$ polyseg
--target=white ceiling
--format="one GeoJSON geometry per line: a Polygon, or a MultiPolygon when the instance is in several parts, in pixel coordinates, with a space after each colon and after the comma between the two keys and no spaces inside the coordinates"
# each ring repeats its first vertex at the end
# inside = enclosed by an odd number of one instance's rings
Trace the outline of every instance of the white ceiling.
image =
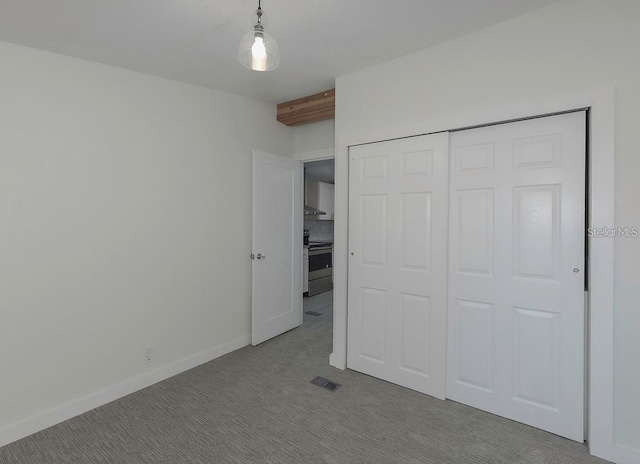
{"type": "Polygon", "coordinates": [[[237,47],[242,36],[252,29],[252,12],[257,8],[257,0],[0,0],[0,40],[6,41],[260,99],[278,103],[332,88],[335,77],[454,38],[558,1],[552,0],[263,0],[262,6],[268,17],[267,29],[277,41],[281,56],[280,68],[268,73],[251,72],[237,62],[237,47]]]}

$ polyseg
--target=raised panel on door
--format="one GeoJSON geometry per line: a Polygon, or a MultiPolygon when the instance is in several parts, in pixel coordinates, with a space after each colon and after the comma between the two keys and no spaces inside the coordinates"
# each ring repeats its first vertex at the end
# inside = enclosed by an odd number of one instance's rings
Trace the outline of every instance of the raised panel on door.
{"type": "Polygon", "coordinates": [[[494,152],[495,148],[493,142],[487,142],[456,147],[454,151],[454,170],[457,175],[471,175],[481,173],[489,173],[493,172],[494,162],[494,152]]]}
{"type": "Polygon", "coordinates": [[[360,205],[361,217],[360,224],[361,248],[358,256],[363,265],[376,266],[382,267],[386,266],[387,246],[387,199],[386,195],[377,194],[375,195],[362,195],[360,199],[360,205]]]}
{"type": "Polygon", "coordinates": [[[367,288],[361,288],[361,296],[360,317],[359,326],[361,330],[361,345],[360,356],[376,362],[382,363],[386,363],[386,327],[387,311],[386,290],[367,288]]]}
{"type": "Polygon", "coordinates": [[[423,193],[408,193],[402,194],[401,204],[402,212],[401,227],[402,239],[402,261],[401,265],[403,269],[429,272],[431,268],[431,192],[425,192],[423,193]]]}
{"type": "Polygon", "coordinates": [[[446,259],[447,227],[448,137],[445,133],[359,146],[350,148],[350,189],[348,331],[348,367],[444,399],[446,378],[446,259]]]}
{"type": "Polygon", "coordinates": [[[431,176],[433,173],[433,164],[434,150],[430,149],[426,150],[422,150],[413,152],[406,152],[402,154],[402,164],[403,168],[402,172],[404,177],[411,176],[431,176]]]}
{"type": "Polygon", "coordinates": [[[386,155],[380,155],[362,159],[360,163],[361,171],[360,179],[364,182],[375,180],[383,180],[387,178],[387,173],[388,159],[386,155]]]}
{"type": "Polygon", "coordinates": [[[482,302],[457,299],[453,304],[452,313],[455,317],[456,328],[458,332],[456,338],[457,343],[454,348],[458,361],[453,375],[454,381],[458,384],[488,392],[493,393],[494,338],[493,333],[493,305],[482,302]]]}
{"type": "Polygon", "coordinates": [[[544,185],[532,187],[515,187],[514,192],[514,276],[523,278],[546,279],[557,281],[559,268],[560,236],[560,201],[561,189],[560,185],[544,185]]]}
{"type": "Polygon", "coordinates": [[[402,328],[400,339],[402,344],[402,348],[400,362],[400,368],[422,376],[429,376],[430,358],[431,304],[430,298],[422,296],[406,294],[401,294],[401,313],[400,313],[402,328]]]}
{"type": "Polygon", "coordinates": [[[526,308],[513,308],[513,398],[534,407],[546,409],[555,412],[559,412],[560,400],[560,332],[559,321],[560,315],[556,312],[544,311],[526,308]]]}
{"type": "Polygon", "coordinates": [[[449,343],[447,397],[457,401],[579,441],[583,440],[584,400],[584,301],[583,290],[585,219],[585,114],[581,112],[456,132],[451,138],[452,167],[450,181],[451,208],[450,226],[455,238],[450,242],[449,293],[449,343]]]}
{"type": "Polygon", "coordinates": [[[455,226],[453,230],[455,246],[456,272],[491,276],[493,272],[494,222],[494,189],[475,189],[473,190],[462,190],[455,192],[455,226]]]}
{"type": "Polygon", "coordinates": [[[522,137],[514,140],[514,169],[547,168],[560,167],[561,134],[556,133],[531,137],[522,137]]]}

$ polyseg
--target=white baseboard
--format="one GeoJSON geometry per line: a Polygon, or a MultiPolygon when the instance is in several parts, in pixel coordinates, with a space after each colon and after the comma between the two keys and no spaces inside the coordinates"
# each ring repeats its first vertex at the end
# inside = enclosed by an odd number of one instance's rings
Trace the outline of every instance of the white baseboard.
{"type": "Polygon", "coordinates": [[[617,464],[636,464],[640,463],[640,451],[619,445],[614,444],[614,445],[598,450],[593,455],[617,464]]]}
{"type": "Polygon", "coordinates": [[[346,370],[346,365],[344,365],[338,362],[335,358],[334,353],[331,353],[329,357],[329,365],[338,369],[345,370],[346,370]]]}
{"type": "Polygon", "coordinates": [[[248,345],[251,343],[251,335],[246,335],[230,342],[190,357],[181,360],[108,387],[99,391],[57,407],[53,408],[9,426],[0,431],[0,447],[6,445],[91,410],[157,383],[248,345]]]}

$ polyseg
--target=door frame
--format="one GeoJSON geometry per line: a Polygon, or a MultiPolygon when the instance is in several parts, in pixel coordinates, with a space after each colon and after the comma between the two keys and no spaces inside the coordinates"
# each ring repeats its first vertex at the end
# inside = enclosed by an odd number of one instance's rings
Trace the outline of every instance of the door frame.
{"type": "Polygon", "coordinates": [[[325,149],[314,151],[295,154],[293,157],[293,159],[303,162],[303,163],[315,161],[320,161],[330,159],[335,159],[335,149],[329,148],[330,149],[325,149]]]}
{"type": "MultiPolygon", "coordinates": [[[[400,127],[391,127],[367,133],[336,137],[336,201],[334,230],[335,262],[333,352],[330,356],[330,365],[342,369],[346,369],[348,264],[349,147],[361,144],[528,118],[581,109],[589,109],[588,143],[589,157],[588,228],[614,228],[615,184],[615,89],[611,87],[578,94],[561,96],[544,100],[531,100],[508,106],[474,113],[458,114],[442,118],[414,122],[400,127]]],[[[587,376],[585,393],[587,398],[587,439],[591,454],[611,459],[627,460],[613,441],[613,416],[614,398],[613,381],[614,271],[614,238],[592,238],[588,245],[589,289],[587,300],[587,315],[585,319],[587,345],[585,365],[587,376]]]]}
{"type": "MultiPolygon", "coordinates": [[[[308,162],[321,161],[330,159],[334,159],[334,169],[335,165],[336,153],[334,148],[328,148],[307,152],[297,153],[292,156],[293,159],[300,161],[303,165],[304,170],[304,164],[308,162]]],[[[304,174],[303,170],[303,198],[306,191],[304,174]]],[[[335,253],[336,252],[332,253],[332,257],[335,257],[335,253]]],[[[335,285],[335,276],[333,276],[334,280],[334,287],[335,285]]],[[[302,200],[304,207],[304,198],[302,200]]],[[[303,216],[303,223],[304,221],[304,214],[303,216]]],[[[334,301],[335,303],[335,296],[334,301]]]]}

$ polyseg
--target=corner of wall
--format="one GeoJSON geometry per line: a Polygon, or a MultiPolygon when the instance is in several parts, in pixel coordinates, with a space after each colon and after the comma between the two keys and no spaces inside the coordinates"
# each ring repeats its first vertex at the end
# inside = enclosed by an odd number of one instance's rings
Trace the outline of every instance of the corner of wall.
{"type": "Polygon", "coordinates": [[[172,377],[211,361],[215,359],[251,344],[251,335],[247,334],[222,345],[207,350],[203,352],[119,383],[68,403],[55,407],[0,430],[0,447],[4,446],[72,418],[172,377]]]}

